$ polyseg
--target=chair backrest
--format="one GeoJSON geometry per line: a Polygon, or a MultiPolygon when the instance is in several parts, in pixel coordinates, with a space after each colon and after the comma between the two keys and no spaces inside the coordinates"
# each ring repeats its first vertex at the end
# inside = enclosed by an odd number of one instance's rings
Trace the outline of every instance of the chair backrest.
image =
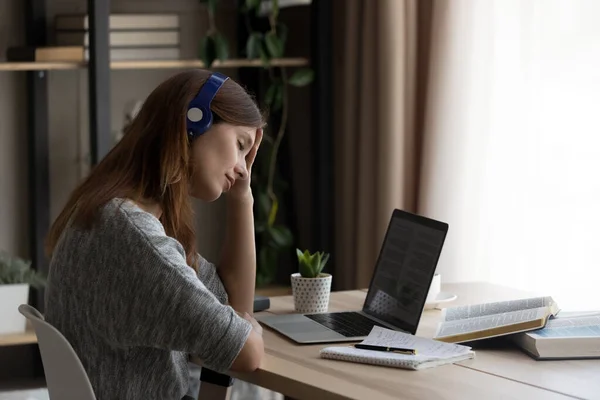
{"type": "Polygon", "coordinates": [[[86,400],[97,400],[86,372],[79,358],[66,338],[54,327],[46,322],[42,314],[35,308],[26,304],[21,304],[18,309],[32,324],[36,334],[41,355],[50,399],[65,400],[69,399],[86,400]]]}

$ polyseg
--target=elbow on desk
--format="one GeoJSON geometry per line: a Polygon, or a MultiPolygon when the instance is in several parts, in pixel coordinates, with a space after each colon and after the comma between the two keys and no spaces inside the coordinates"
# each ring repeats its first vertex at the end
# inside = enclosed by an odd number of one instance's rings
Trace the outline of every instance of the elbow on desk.
{"type": "Polygon", "coordinates": [[[231,370],[237,372],[252,372],[259,368],[264,357],[264,343],[261,335],[253,331],[252,331],[242,349],[234,361],[231,367],[231,370]]]}

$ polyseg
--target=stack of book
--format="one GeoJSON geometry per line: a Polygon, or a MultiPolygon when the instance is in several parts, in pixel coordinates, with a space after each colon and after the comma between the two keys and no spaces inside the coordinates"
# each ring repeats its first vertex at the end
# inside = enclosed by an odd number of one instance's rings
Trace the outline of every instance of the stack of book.
{"type": "Polygon", "coordinates": [[[444,308],[434,339],[450,343],[472,343],[496,337],[505,337],[522,349],[525,353],[537,360],[547,360],[593,358],[600,358],[600,311],[592,312],[561,312],[556,302],[550,296],[543,296],[505,301],[444,308]]]}
{"type": "MultiPolygon", "coordinates": [[[[178,14],[110,14],[109,19],[109,53],[110,61],[127,60],[176,60],[180,58],[180,22],[178,14]]],[[[6,50],[7,61],[22,62],[78,62],[89,61],[89,51],[90,37],[88,16],[84,14],[70,14],[68,15],[56,15],[55,20],[55,42],[52,46],[36,47],[26,46],[12,47],[6,50]]]]}
{"type": "MultiPolygon", "coordinates": [[[[180,23],[178,14],[110,14],[109,19],[109,52],[111,61],[120,60],[171,60],[180,58],[180,23]]],[[[87,15],[56,15],[55,22],[56,46],[63,47],[83,48],[83,56],[85,60],[89,60],[89,20],[87,15]]]]}

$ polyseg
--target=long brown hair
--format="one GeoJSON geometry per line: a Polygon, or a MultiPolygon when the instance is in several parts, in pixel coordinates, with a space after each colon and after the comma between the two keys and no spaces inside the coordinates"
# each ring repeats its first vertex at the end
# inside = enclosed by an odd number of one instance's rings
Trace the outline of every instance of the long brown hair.
{"type": "MultiPolygon", "coordinates": [[[[168,235],[178,240],[186,250],[187,264],[196,270],[196,249],[192,207],[189,192],[189,183],[191,160],[190,144],[186,130],[185,116],[189,102],[195,97],[211,72],[204,70],[190,70],[173,76],[162,83],[148,96],[138,114],[127,128],[123,137],[99,163],[82,183],[74,190],[64,208],[51,227],[46,244],[46,251],[50,257],[68,221],[81,228],[91,227],[101,207],[114,198],[144,199],[159,203],[162,213],[160,219],[168,235]]],[[[251,96],[237,83],[229,78],[217,93],[211,104],[215,123],[221,122],[258,128],[264,126],[264,117],[251,96]]]]}

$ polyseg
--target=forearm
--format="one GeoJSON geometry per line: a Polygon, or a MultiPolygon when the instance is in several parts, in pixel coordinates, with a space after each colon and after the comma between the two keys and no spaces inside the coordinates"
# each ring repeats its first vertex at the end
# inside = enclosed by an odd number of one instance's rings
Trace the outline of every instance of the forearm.
{"type": "Polygon", "coordinates": [[[227,199],[227,216],[226,229],[221,258],[218,268],[218,272],[227,292],[230,305],[238,312],[252,315],[255,290],[256,268],[256,256],[254,232],[253,202],[251,197],[247,199],[227,199]]]}

